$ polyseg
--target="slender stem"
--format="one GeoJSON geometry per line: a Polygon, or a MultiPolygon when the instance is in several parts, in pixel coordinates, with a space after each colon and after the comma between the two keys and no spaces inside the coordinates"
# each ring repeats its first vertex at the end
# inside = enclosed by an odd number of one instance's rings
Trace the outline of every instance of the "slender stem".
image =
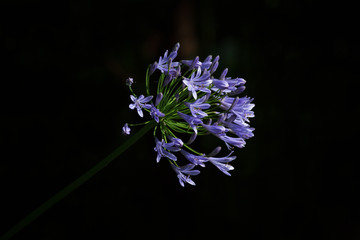
{"type": "Polygon", "coordinates": [[[149,75],[149,71],[151,67],[151,64],[150,64],[147,69],[146,74],[146,90],[148,97],[150,95],[149,84],[149,80],[150,76],[149,75]]]}
{"type": "Polygon", "coordinates": [[[129,122],[128,126],[134,127],[132,126],[138,126],[145,125],[151,122],[153,120],[149,120],[151,121],[147,121],[142,123],[130,124],[129,122]]]}
{"type": "Polygon", "coordinates": [[[156,121],[152,121],[146,125],[142,128],[105,158],[70,184],[64,188],[37,208],[20,221],[9,230],[5,234],[0,237],[0,240],[5,240],[9,239],[39,217],[43,213],[58,202],[64,198],[80,186],[105,167],[116,158],[142,137],[146,133],[156,125],[156,121]]]}

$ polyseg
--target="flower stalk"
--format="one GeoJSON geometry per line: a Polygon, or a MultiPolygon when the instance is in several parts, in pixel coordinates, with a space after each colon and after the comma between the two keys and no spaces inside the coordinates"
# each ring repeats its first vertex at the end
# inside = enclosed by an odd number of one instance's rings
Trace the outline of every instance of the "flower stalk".
{"type": "Polygon", "coordinates": [[[155,121],[151,121],[144,126],[110,154],[105,158],[97,164],[74,181],[68,185],[46,201],[44,203],[34,210],[15,225],[3,235],[0,238],[0,240],[5,240],[9,239],[18,232],[20,231],[36,219],[47,210],[67,196],[76,189],[108,165],[142,137],[150,130],[155,126],[156,122],[155,121]]]}

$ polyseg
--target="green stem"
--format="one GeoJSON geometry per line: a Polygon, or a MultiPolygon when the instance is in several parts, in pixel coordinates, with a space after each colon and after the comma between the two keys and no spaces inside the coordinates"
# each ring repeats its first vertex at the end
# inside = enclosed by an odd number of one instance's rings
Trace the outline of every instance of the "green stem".
{"type": "Polygon", "coordinates": [[[148,97],[150,95],[149,84],[149,80],[150,76],[149,75],[149,71],[151,67],[151,65],[149,65],[146,72],[146,90],[148,97]]]}
{"type": "Polygon", "coordinates": [[[105,167],[126,150],[133,144],[138,141],[141,137],[156,125],[156,121],[151,121],[132,136],[125,142],[116,149],[108,156],[82,175],[73,182],[64,188],[33,211],[15,225],[3,235],[0,238],[0,240],[5,240],[9,239],[39,217],[43,213],[58,202],[64,198],[80,186],[105,167]]]}

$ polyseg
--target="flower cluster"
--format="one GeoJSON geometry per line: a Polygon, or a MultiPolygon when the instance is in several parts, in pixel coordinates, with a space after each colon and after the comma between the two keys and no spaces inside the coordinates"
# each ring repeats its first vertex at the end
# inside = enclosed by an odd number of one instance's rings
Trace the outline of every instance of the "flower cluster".
{"type": "MultiPolygon", "coordinates": [[[[148,121],[142,124],[147,124],[153,121],[157,123],[154,130],[155,147],[154,149],[157,154],[156,161],[159,162],[162,158],[166,158],[177,175],[182,187],[186,183],[196,185],[190,177],[199,174],[199,170],[193,169],[198,165],[204,168],[206,163],[211,163],[225,174],[230,176],[229,171],[235,169],[229,163],[237,157],[232,155],[234,147],[241,148],[245,147],[245,140],[253,137],[253,129],[249,124],[249,118],[254,117],[252,98],[237,96],[245,90],[245,80],[241,78],[235,78],[227,77],[228,68],[222,71],[219,77],[214,76],[219,64],[219,55],[213,59],[210,55],[201,62],[198,57],[192,60],[174,61],[181,44],[177,43],[171,52],[166,51],[163,57],[148,67],[146,75],[146,90],[147,96],[141,95],[137,96],[132,90],[133,78],[128,78],[126,82],[132,94],[130,98],[132,102],[129,106],[130,109],[136,109],[139,116],[144,117],[143,111],[148,112],[153,120],[148,121]],[[193,149],[190,145],[194,142],[197,136],[212,134],[222,141],[229,151],[228,155],[221,157],[214,157],[221,152],[221,146],[216,147],[211,153],[205,154],[193,149]],[[159,71],[155,101],[153,95],[150,94],[150,83],[156,83],[149,78],[154,77],[156,71],[159,71]],[[188,163],[180,167],[178,160],[182,156],[188,163]],[[189,140],[185,143],[179,136],[190,135],[189,140]]],[[[140,124],[130,124],[126,123],[123,128],[123,134],[130,134],[130,126],[136,126],[140,124]]]]}

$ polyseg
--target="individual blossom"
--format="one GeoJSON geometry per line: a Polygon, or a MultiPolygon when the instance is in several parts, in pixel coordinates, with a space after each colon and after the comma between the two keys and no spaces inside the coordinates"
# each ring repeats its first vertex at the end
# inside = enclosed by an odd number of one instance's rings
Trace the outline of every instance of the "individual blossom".
{"type": "Polygon", "coordinates": [[[134,102],[129,105],[129,108],[133,110],[134,109],[136,108],[138,113],[140,117],[144,117],[143,116],[142,108],[150,109],[151,107],[151,105],[150,104],[146,104],[154,97],[152,96],[145,97],[142,95],[140,95],[139,98],[137,98],[132,95],[130,95],[130,99],[134,102]]]}
{"type": "Polygon", "coordinates": [[[130,135],[130,132],[131,130],[127,123],[125,123],[122,129],[122,133],[125,135],[130,135]]]}
{"type": "Polygon", "coordinates": [[[184,84],[188,87],[188,91],[191,92],[195,100],[197,99],[197,91],[199,91],[207,93],[211,93],[211,92],[208,88],[212,82],[212,80],[210,78],[210,73],[207,71],[202,72],[200,67],[198,67],[196,74],[195,76],[195,72],[189,77],[191,78],[185,78],[183,81],[184,84]]]}
{"type": "Polygon", "coordinates": [[[213,157],[209,157],[206,159],[210,162],[226,175],[231,176],[231,174],[227,171],[233,170],[234,168],[234,167],[228,164],[230,162],[237,158],[235,157],[237,156],[229,156],[225,157],[221,157],[219,158],[213,157]]]}
{"type": "Polygon", "coordinates": [[[238,148],[242,148],[244,147],[246,143],[244,139],[239,137],[232,137],[225,134],[217,136],[220,138],[218,139],[220,139],[225,143],[229,150],[233,149],[232,148],[231,146],[237,147],[238,148]]]}
{"type": "Polygon", "coordinates": [[[176,173],[179,180],[180,185],[183,187],[184,187],[184,183],[189,183],[187,184],[195,185],[195,181],[191,180],[190,176],[198,175],[201,172],[198,170],[194,170],[192,169],[196,166],[193,164],[188,164],[184,166],[180,167],[177,166],[173,164],[171,164],[171,165],[173,169],[176,173]]]}
{"type": "Polygon", "coordinates": [[[203,164],[209,160],[204,156],[202,155],[198,155],[190,153],[184,150],[179,151],[185,156],[187,160],[188,160],[195,165],[199,165],[203,167],[205,167],[205,164],[203,164]]]}
{"type": "Polygon", "coordinates": [[[234,105],[233,103],[235,99],[232,97],[225,96],[221,101],[220,105],[220,109],[221,108],[237,116],[236,120],[239,122],[244,123],[249,122],[249,117],[254,117],[254,112],[250,110],[252,110],[252,109],[255,105],[251,103],[253,99],[246,97],[239,98],[239,101],[234,105]]]}
{"type": "Polygon", "coordinates": [[[166,137],[171,141],[172,147],[171,145],[168,149],[171,151],[180,151],[184,144],[182,140],[181,139],[170,136],[166,137]]]}
{"type": "Polygon", "coordinates": [[[225,126],[217,125],[216,123],[212,125],[202,124],[202,125],[208,132],[214,134],[214,135],[219,137],[220,136],[225,135],[225,133],[229,130],[224,127],[225,126]]]}
{"type": "MultiPolygon", "coordinates": [[[[219,55],[214,58],[210,55],[201,62],[199,56],[189,60],[176,60],[180,44],[176,44],[171,52],[167,51],[154,64],[150,64],[147,70],[145,80],[147,97],[141,95],[137,98],[131,87],[132,81],[127,81],[131,94],[132,103],[128,106],[131,110],[136,108],[140,117],[144,117],[144,113],[149,112],[149,121],[128,125],[133,126],[152,124],[155,143],[156,162],[166,158],[161,164],[168,162],[177,175],[181,186],[190,185],[196,185],[192,178],[201,172],[195,168],[213,165],[228,176],[234,168],[230,163],[237,158],[235,154],[236,149],[244,148],[248,139],[254,136],[254,129],[250,125],[250,119],[254,117],[253,106],[253,99],[246,96],[240,96],[245,89],[246,81],[242,78],[234,78],[227,76],[228,72],[227,67],[220,73],[216,72],[219,65],[219,55]],[[195,141],[201,141],[204,137],[213,139],[219,143],[215,149],[208,154],[200,149],[195,149],[195,141]],[[221,156],[222,152],[230,151],[221,156]],[[156,87],[149,87],[155,83],[156,87]],[[159,75],[153,73],[157,71],[159,75]],[[220,147],[225,145],[227,148],[220,147]]],[[[130,128],[124,125],[123,130],[124,134],[130,134],[130,128]]]]}
{"type": "Polygon", "coordinates": [[[178,49],[179,49],[180,45],[181,44],[177,43],[171,53],[168,56],[168,51],[167,49],[163,57],[160,56],[159,60],[153,64],[150,70],[150,75],[157,69],[164,73],[168,74],[167,73],[175,75],[177,70],[175,69],[180,65],[178,64],[180,63],[171,61],[176,58],[178,49]]]}
{"type": "Polygon", "coordinates": [[[203,62],[199,61],[199,57],[198,56],[193,60],[182,60],[181,62],[189,67],[188,70],[190,71],[199,67],[200,67],[203,72],[205,69],[209,69],[212,64],[211,59],[212,61],[212,57],[210,54],[203,62]]]}
{"type": "Polygon", "coordinates": [[[157,153],[156,161],[159,162],[162,157],[166,157],[170,159],[171,160],[176,161],[177,159],[177,157],[173,154],[166,150],[170,150],[167,148],[171,148],[173,145],[174,144],[169,144],[164,142],[164,140],[160,141],[156,138],[155,139],[156,145],[154,149],[157,153]]]}
{"type": "Polygon", "coordinates": [[[247,124],[240,123],[240,124],[233,123],[225,121],[222,123],[233,133],[239,137],[244,139],[248,139],[254,136],[255,135],[251,132],[254,131],[254,128],[252,128],[247,124]]]}
{"type": "Polygon", "coordinates": [[[236,95],[241,93],[245,89],[244,84],[247,82],[242,78],[237,78],[233,79],[230,77],[226,77],[228,70],[226,67],[221,74],[219,78],[214,78],[212,79],[214,87],[210,88],[214,91],[218,91],[219,90],[225,93],[236,95]]]}
{"type": "Polygon", "coordinates": [[[201,110],[204,110],[209,108],[212,106],[208,103],[205,103],[207,97],[205,94],[204,96],[199,99],[198,99],[194,102],[193,103],[187,102],[184,103],[190,110],[193,117],[198,117],[200,118],[208,116],[206,115],[208,114],[201,110]]]}
{"type": "Polygon", "coordinates": [[[190,126],[197,135],[197,126],[198,124],[202,124],[202,120],[198,118],[191,116],[185,114],[181,112],[178,112],[178,115],[183,119],[189,124],[189,128],[190,126]]]}
{"type": "Polygon", "coordinates": [[[155,106],[151,106],[150,111],[150,115],[158,124],[159,122],[159,117],[165,117],[165,114],[159,111],[155,106]]]}

